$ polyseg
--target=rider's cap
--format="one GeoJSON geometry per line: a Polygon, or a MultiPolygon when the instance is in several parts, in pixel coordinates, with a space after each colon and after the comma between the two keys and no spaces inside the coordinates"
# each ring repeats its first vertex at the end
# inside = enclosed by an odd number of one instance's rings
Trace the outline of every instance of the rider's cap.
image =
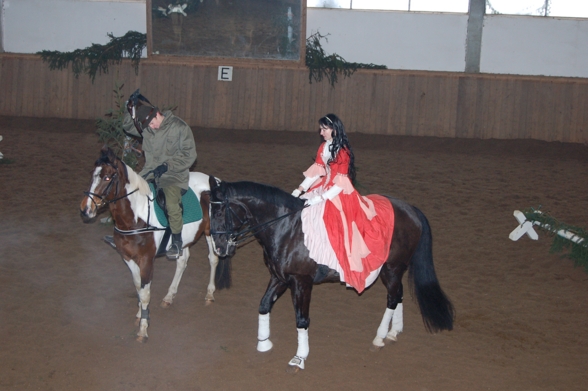
{"type": "Polygon", "coordinates": [[[142,105],[137,109],[137,113],[136,113],[139,124],[140,123],[143,130],[147,128],[152,120],[157,114],[159,110],[155,107],[147,105],[142,105]]]}

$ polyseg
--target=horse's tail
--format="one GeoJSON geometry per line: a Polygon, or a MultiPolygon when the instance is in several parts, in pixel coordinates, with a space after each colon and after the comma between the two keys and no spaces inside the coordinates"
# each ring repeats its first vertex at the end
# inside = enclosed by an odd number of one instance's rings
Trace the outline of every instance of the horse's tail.
{"type": "Polygon", "coordinates": [[[231,257],[219,257],[219,261],[216,267],[215,276],[215,285],[218,290],[227,289],[231,288],[232,282],[232,277],[231,273],[232,267],[231,257]]]}
{"type": "Polygon", "coordinates": [[[418,208],[414,207],[422,225],[422,231],[420,240],[411,262],[409,270],[409,276],[416,298],[418,302],[425,327],[430,332],[436,332],[444,330],[452,330],[455,314],[453,305],[441,288],[435,272],[432,253],[432,235],[430,226],[426,217],[418,208]]]}

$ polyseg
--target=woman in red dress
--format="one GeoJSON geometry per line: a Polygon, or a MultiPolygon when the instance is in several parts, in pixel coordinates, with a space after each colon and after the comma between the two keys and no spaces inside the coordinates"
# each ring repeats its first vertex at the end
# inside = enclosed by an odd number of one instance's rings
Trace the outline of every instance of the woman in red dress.
{"type": "Polygon", "coordinates": [[[355,289],[360,293],[377,278],[382,264],[386,261],[392,237],[394,214],[389,200],[379,195],[361,196],[352,184],[355,178],[354,155],[341,120],[335,114],[329,114],[319,119],[320,133],[324,140],[319,147],[314,164],[304,173],[305,179],[292,195],[306,199],[306,206],[302,213],[302,228],[305,235],[305,244],[309,250],[311,258],[317,262],[337,271],[344,282],[355,289]]]}

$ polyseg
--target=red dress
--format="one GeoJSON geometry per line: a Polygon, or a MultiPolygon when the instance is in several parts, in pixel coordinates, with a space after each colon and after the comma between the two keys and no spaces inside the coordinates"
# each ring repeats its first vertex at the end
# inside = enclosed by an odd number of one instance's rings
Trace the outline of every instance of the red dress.
{"type": "Polygon", "coordinates": [[[392,238],[394,223],[394,212],[390,201],[385,197],[378,195],[361,196],[353,186],[348,178],[349,154],[346,149],[340,150],[332,163],[326,164],[324,156],[325,142],[319,147],[315,163],[303,174],[307,177],[319,177],[303,197],[308,199],[322,194],[334,185],[344,189],[332,199],[306,208],[302,214],[303,230],[305,234],[305,243],[309,249],[311,258],[340,272],[341,279],[360,293],[376,279],[383,264],[387,259],[392,238]]]}

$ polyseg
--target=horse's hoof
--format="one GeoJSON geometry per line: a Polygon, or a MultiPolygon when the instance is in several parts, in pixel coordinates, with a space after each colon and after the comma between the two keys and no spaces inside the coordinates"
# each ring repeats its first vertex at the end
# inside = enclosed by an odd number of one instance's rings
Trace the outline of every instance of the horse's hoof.
{"type": "Polygon", "coordinates": [[[167,308],[171,306],[172,304],[172,302],[168,302],[164,300],[163,299],[160,305],[163,308],[167,308]]]}
{"type": "Polygon", "coordinates": [[[302,370],[301,368],[295,365],[288,365],[286,369],[287,374],[288,373],[295,374],[302,370]]]}
{"type": "Polygon", "coordinates": [[[136,341],[140,343],[146,343],[148,342],[148,338],[146,335],[145,337],[141,336],[137,336],[136,341]]]}
{"type": "Polygon", "coordinates": [[[384,346],[380,346],[374,345],[372,344],[369,349],[370,352],[379,352],[383,347],[384,346]]]}
{"type": "Polygon", "coordinates": [[[296,373],[305,368],[305,359],[301,357],[297,356],[295,356],[289,361],[287,369],[286,370],[287,373],[296,373]]]}
{"type": "Polygon", "coordinates": [[[395,342],[397,342],[398,338],[398,335],[401,333],[393,330],[389,332],[384,340],[385,343],[387,344],[395,342]]]}
{"type": "Polygon", "coordinates": [[[396,340],[398,340],[396,336],[393,337],[389,336],[385,338],[384,342],[387,344],[393,343],[398,341],[396,340]]]}
{"type": "Polygon", "coordinates": [[[211,298],[207,297],[205,299],[205,306],[208,306],[214,303],[214,297],[211,298]]]}

